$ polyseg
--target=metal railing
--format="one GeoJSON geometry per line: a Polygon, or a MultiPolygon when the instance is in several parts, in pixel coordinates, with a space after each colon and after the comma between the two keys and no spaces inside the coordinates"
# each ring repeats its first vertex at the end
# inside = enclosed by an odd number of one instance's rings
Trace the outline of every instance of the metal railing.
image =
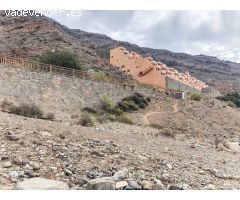
{"type": "MultiPolygon", "coordinates": [[[[71,68],[61,67],[59,66],[40,63],[39,62],[26,59],[18,58],[14,58],[8,55],[2,54],[0,54],[0,64],[10,66],[14,68],[25,69],[36,71],[40,71],[52,73],[66,75],[64,76],[76,77],[84,79],[96,80],[96,78],[95,74],[84,71],[71,68]]],[[[102,81],[112,83],[117,83],[122,84],[120,78],[112,77],[108,76],[106,80],[102,80],[102,81]]],[[[137,82],[128,80],[124,84],[134,84],[137,82]]]]}

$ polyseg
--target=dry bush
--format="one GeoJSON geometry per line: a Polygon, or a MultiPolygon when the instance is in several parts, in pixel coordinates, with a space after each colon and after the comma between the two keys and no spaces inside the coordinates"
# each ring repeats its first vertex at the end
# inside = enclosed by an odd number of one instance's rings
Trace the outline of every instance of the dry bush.
{"type": "Polygon", "coordinates": [[[43,117],[43,113],[41,109],[37,106],[34,104],[31,105],[23,103],[18,106],[14,106],[11,110],[10,112],[14,114],[23,116],[33,118],[38,118],[42,119],[43,117]]]}
{"type": "Polygon", "coordinates": [[[148,125],[149,127],[154,128],[160,130],[164,129],[163,128],[161,125],[152,123],[148,125]]]}
{"type": "Polygon", "coordinates": [[[8,100],[4,99],[4,100],[1,104],[1,108],[3,112],[11,112],[11,111],[15,106],[14,107],[13,103],[9,102],[8,100]]]}
{"type": "Polygon", "coordinates": [[[115,116],[111,119],[109,120],[112,121],[128,124],[132,125],[135,124],[131,121],[133,120],[131,120],[125,116],[115,116]]]}
{"type": "Polygon", "coordinates": [[[175,138],[176,136],[176,135],[172,130],[164,128],[165,129],[160,130],[159,134],[170,138],[175,138]]]}
{"type": "Polygon", "coordinates": [[[83,112],[80,119],[78,123],[79,124],[82,126],[93,127],[94,125],[94,121],[92,117],[89,113],[83,112]]]}

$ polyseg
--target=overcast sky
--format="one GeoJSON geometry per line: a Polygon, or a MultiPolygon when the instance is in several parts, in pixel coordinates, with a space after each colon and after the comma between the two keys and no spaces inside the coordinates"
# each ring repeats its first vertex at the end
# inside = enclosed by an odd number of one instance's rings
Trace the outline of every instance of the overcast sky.
{"type": "Polygon", "coordinates": [[[165,49],[177,52],[183,52],[196,55],[201,54],[216,56],[222,59],[240,62],[240,11],[84,11],[82,16],[78,17],[68,17],[63,15],[59,17],[52,17],[56,20],[70,28],[75,28],[90,32],[105,34],[117,40],[127,41],[141,46],[160,49],[165,49]]]}

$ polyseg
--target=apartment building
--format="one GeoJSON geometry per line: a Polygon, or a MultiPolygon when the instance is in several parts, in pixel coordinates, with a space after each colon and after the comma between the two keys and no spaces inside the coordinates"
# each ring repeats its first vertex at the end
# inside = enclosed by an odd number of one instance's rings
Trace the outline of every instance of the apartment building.
{"type": "Polygon", "coordinates": [[[188,92],[201,91],[208,86],[201,81],[190,75],[189,72],[181,73],[176,70],[176,69],[168,67],[168,66],[160,62],[155,61],[150,57],[143,57],[135,52],[131,52],[127,51],[124,47],[118,47],[110,50],[110,64],[118,68],[125,73],[131,75],[135,79],[141,83],[157,86],[161,88],[171,90],[188,92]]]}

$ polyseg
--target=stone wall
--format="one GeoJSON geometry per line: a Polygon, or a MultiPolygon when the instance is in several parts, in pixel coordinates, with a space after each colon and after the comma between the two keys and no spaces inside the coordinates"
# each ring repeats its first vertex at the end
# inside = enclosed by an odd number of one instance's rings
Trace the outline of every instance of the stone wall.
{"type": "MultiPolygon", "coordinates": [[[[53,112],[58,118],[65,119],[69,118],[73,114],[79,113],[81,109],[86,106],[91,106],[98,103],[101,96],[105,94],[112,98],[115,103],[122,98],[132,93],[131,89],[129,88],[124,89],[122,85],[119,85],[102,82],[98,82],[76,78],[42,72],[32,71],[3,66],[0,65],[0,103],[5,99],[17,103],[34,103],[39,106],[44,112],[53,112]]],[[[136,87],[135,91],[148,95],[153,95],[153,90],[141,87],[136,87]]]]}

